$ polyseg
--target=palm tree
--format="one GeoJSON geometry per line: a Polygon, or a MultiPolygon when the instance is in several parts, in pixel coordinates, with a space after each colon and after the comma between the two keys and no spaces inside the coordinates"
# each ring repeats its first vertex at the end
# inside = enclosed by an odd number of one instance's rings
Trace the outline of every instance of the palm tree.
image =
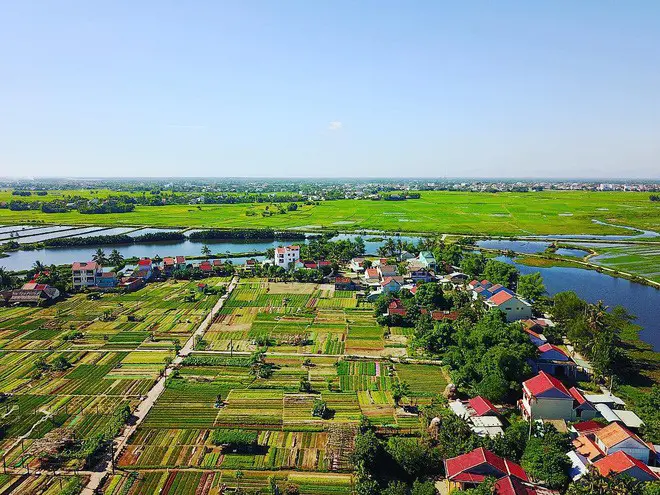
{"type": "Polygon", "coordinates": [[[594,305],[588,305],[586,310],[587,314],[586,315],[588,324],[594,334],[598,333],[604,328],[605,324],[605,319],[607,314],[608,306],[605,306],[602,300],[600,300],[594,305]]]}
{"type": "Polygon", "coordinates": [[[119,266],[120,265],[124,262],[124,258],[121,254],[117,249],[113,249],[108,259],[111,265],[115,266],[119,266]]]}
{"type": "Polygon", "coordinates": [[[103,249],[99,248],[98,248],[94,255],[92,256],[92,260],[96,262],[101,265],[105,265],[106,264],[108,260],[103,249]]]}
{"type": "Polygon", "coordinates": [[[35,272],[39,272],[44,271],[45,267],[45,266],[41,261],[37,260],[36,260],[33,265],[33,269],[35,272]]]}
{"type": "Polygon", "coordinates": [[[204,244],[201,250],[201,254],[205,256],[209,256],[211,253],[211,251],[208,245],[204,244]]]}

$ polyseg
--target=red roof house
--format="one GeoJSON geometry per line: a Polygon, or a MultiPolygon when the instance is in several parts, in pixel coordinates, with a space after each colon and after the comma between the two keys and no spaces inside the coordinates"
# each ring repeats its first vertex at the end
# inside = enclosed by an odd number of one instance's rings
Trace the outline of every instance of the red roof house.
{"type": "Polygon", "coordinates": [[[388,306],[388,315],[398,315],[404,317],[408,314],[404,306],[399,299],[393,299],[388,306]]]}
{"type": "Polygon", "coordinates": [[[547,488],[520,481],[516,477],[507,476],[497,481],[494,486],[494,493],[498,495],[552,495],[559,494],[558,491],[547,489],[547,488]]]}
{"type": "MultiPolygon", "coordinates": [[[[594,433],[603,428],[603,426],[601,423],[591,420],[585,421],[573,424],[572,429],[576,431],[578,434],[587,435],[594,433]]],[[[572,387],[569,392],[573,390],[572,387]]]]}
{"type": "Polygon", "coordinates": [[[528,476],[520,465],[506,459],[502,458],[487,450],[482,447],[470,452],[444,461],[446,477],[450,484],[450,488],[455,488],[464,489],[473,487],[481,483],[488,477],[493,477],[499,479],[509,476],[515,477],[522,481],[528,481],[528,476]]]}
{"type": "Polygon", "coordinates": [[[626,475],[643,482],[656,481],[660,479],[647,465],[623,451],[618,451],[595,462],[594,466],[602,476],[613,476],[626,475]]]}
{"type": "Polygon", "coordinates": [[[523,382],[523,398],[518,402],[525,419],[558,419],[570,420],[574,419],[574,399],[568,390],[558,379],[543,371],[532,378],[523,382]]]}
{"type": "Polygon", "coordinates": [[[475,412],[477,416],[499,415],[499,412],[495,407],[489,400],[485,398],[480,396],[476,396],[476,397],[469,399],[468,402],[470,406],[475,412]]]}

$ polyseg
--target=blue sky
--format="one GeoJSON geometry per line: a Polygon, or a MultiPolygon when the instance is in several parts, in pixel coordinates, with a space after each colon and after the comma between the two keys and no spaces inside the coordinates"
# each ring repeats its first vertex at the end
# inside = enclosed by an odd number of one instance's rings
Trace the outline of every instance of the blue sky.
{"type": "Polygon", "coordinates": [[[0,176],[212,176],[533,177],[660,177],[660,1],[439,1],[338,0],[224,1],[93,1],[33,0],[6,2],[0,8],[0,176]]]}

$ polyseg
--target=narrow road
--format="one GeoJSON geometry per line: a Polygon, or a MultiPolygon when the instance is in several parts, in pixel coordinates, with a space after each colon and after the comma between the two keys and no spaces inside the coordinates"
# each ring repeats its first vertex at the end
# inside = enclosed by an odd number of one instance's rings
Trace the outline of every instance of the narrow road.
{"type": "MultiPolygon", "coordinates": [[[[225,294],[218,301],[190,338],[181,349],[174,360],[166,367],[162,377],[157,381],[137,407],[133,413],[134,421],[131,425],[125,427],[121,434],[114,441],[114,461],[117,460],[122,450],[126,445],[130,437],[142,422],[165,389],[166,380],[173,372],[176,366],[180,365],[185,357],[193,351],[197,337],[202,337],[225,302],[238,283],[239,277],[234,277],[229,285],[225,294]]],[[[104,470],[92,473],[88,483],[81,493],[85,495],[93,495],[107,474],[112,473],[112,463],[108,462],[104,470]]]]}

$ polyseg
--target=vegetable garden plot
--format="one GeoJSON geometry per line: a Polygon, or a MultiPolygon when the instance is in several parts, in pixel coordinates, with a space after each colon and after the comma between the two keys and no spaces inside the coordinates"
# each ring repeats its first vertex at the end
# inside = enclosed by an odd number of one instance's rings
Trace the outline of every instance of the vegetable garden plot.
{"type": "Polygon", "coordinates": [[[333,422],[352,422],[359,421],[361,414],[356,392],[335,392],[323,391],[321,394],[322,400],[326,402],[328,407],[333,413],[333,422]]]}
{"type": "Polygon", "coordinates": [[[342,391],[362,391],[366,390],[379,391],[385,391],[390,389],[391,385],[391,377],[387,376],[389,365],[376,361],[339,361],[337,365],[337,373],[339,377],[340,386],[342,391]]]}
{"type": "Polygon", "coordinates": [[[169,379],[165,390],[147,416],[144,421],[144,426],[152,428],[212,428],[219,410],[214,407],[218,393],[224,395],[227,389],[221,385],[213,382],[206,382],[198,383],[190,380],[176,379],[169,379]]]}
{"type": "Polygon", "coordinates": [[[257,456],[255,463],[259,468],[282,469],[297,469],[313,471],[326,471],[328,468],[325,456],[325,448],[327,441],[327,434],[323,432],[284,432],[267,430],[260,432],[258,441],[259,445],[268,447],[267,455],[257,456]]]}
{"type": "Polygon", "coordinates": [[[351,324],[349,327],[346,340],[346,352],[374,351],[383,350],[384,348],[383,329],[378,326],[359,326],[351,324]]]}
{"type": "Polygon", "coordinates": [[[402,381],[406,382],[410,388],[412,397],[432,397],[442,393],[447,385],[447,381],[440,367],[431,365],[409,364],[395,364],[396,376],[402,381]]]}
{"type": "Polygon", "coordinates": [[[361,391],[357,393],[359,405],[362,412],[370,421],[373,425],[390,425],[395,424],[395,418],[394,401],[390,392],[372,392],[368,390],[366,391],[361,391]]]}
{"type": "Polygon", "coordinates": [[[225,406],[219,410],[214,426],[230,428],[248,428],[252,429],[269,428],[281,428],[283,421],[283,404],[284,392],[280,390],[269,390],[258,389],[254,390],[232,390],[227,397],[225,406]]]}

